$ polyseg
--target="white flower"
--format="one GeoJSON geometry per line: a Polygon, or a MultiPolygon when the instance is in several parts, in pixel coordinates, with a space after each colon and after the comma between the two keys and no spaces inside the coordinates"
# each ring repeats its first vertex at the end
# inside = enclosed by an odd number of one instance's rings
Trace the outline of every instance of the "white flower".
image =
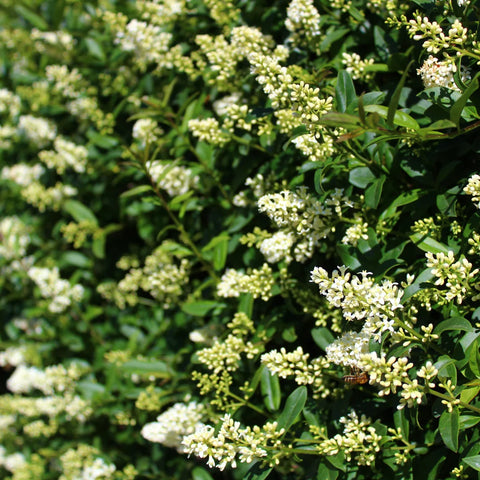
{"type": "Polygon", "coordinates": [[[43,147],[55,139],[56,135],[56,126],[50,121],[46,119],[32,116],[33,115],[24,115],[19,118],[18,128],[20,132],[30,141],[38,147],[43,147]]]}
{"type": "Polygon", "coordinates": [[[201,420],[204,414],[204,406],[195,402],[191,402],[187,404],[181,403],[177,403],[157,417],[157,421],[146,424],[143,428],[141,433],[143,437],[152,442],[161,443],[168,447],[174,447],[180,452],[184,452],[184,447],[181,442],[185,436],[193,433],[203,426],[201,420]]]}

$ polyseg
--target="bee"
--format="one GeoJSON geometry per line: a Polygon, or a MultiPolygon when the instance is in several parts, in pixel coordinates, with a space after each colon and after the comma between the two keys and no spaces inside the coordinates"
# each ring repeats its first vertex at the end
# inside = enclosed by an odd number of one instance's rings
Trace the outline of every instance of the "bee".
{"type": "Polygon", "coordinates": [[[367,373],[362,371],[356,367],[351,367],[351,373],[352,374],[343,376],[343,381],[348,384],[355,385],[360,385],[364,384],[368,382],[369,378],[367,373]]]}

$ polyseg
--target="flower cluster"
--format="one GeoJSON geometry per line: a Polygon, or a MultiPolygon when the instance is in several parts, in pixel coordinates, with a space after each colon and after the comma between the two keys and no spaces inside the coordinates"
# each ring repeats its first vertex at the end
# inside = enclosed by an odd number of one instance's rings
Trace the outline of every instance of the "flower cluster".
{"type": "Polygon", "coordinates": [[[57,134],[57,128],[51,121],[44,118],[37,117],[30,115],[23,115],[19,117],[18,126],[18,130],[24,137],[37,147],[41,148],[47,145],[54,140],[57,134]]]}
{"type": "Polygon", "coordinates": [[[168,447],[175,448],[181,453],[185,452],[185,448],[182,444],[184,437],[192,434],[203,426],[202,419],[205,414],[205,407],[193,401],[187,404],[181,403],[177,403],[158,416],[155,422],[147,423],[142,429],[141,433],[144,438],[152,442],[160,443],[168,447]]]}
{"type": "Polygon", "coordinates": [[[28,247],[30,243],[30,230],[28,226],[23,223],[21,219],[16,216],[11,217],[6,217],[0,220],[0,256],[7,260],[18,259],[25,256],[28,247]]]}
{"type": "Polygon", "coordinates": [[[75,41],[71,34],[65,31],[41,31],[34,27],[31,31],[31,39],[36,40],[35,45],[36,50],[40,53],[44,53],[48,52],[50,48],[55,47],[64,54],[71,51],[75,45],[75,41]]]}
{"type": "Polygon", "coordinates": [[[215,340],[212,346],[198,351],[197,356],[199,361],[216,375],[222,371],[232,372],[238,369],[239,363],[243,354],[246,358],[253,359],[260,351],[260,347],[253,344],[245,338],[247,334],[254,333],[253,323],[244,313],[237,313],[232,321],[227,326],[232,332],[223,341],[215,340]]]}
{"type": "Polygon", "coordinates": [[[79,284],[71,285],[70,282],[61,278],[58,267],[54,267],[51,269],[44,267],[31,267],[27,273],[30,278],[36,283],[40,290],[40,293],[43,298],[48,299],[48,310],[53,313],[62,313],[75,302],[80,302],[84,294],[84,287],[79,284]]]}
{"type": "Polygon", "coordinates": [[[455,300],[460,305],[465,297],[472,289],[471,283],[480,270],[478,269],[472,269],[473,265],[465,258],[455,261],[454,252],[449,250],[447,254],[441,252],[434,254],[430,252],[426,253],[427,262],[426,266],[432,269],[432,273],[436,278],[435,285],[440,286],[446,285],[447,290],[442,293],[447,301],[455,300]]]}
{"type": "Polygon", "coordinates": [[[104,233],[102,229],[98,227],[97,221],[89,220],[83,220],[77,223],[75,222],[71,222],[62,226],[61,229],[62,234],[68,243],[73,243],[74,248],[80,248],[86,241],[88,236],[92,236],[94,240],[100,238],[104,233]]]}
{"type": "Polygon", "coordinates": [[[351,203],[340,190],[322,202],[316,199],[303,187],[294,192],[286,190],[279,193],[263,195],[258,201],[259,211],[267,214],[280,230],[276,235],[266,239],[261,239],[259,247],[270,263],[284,259],[288,261],[292,259],[290,249],[295,242],[297,242],[293,250],[293,258],[302,263],[313,255],[314,250],[327,235],[332,232],[335,217],[332,212],[340,213],[343,205],[350,207],[351,203]]]}
{"type": "Polygon", "coordinates": [[[19,471],[21,471],[27,462],[23,454],[18,452],[10,454],[7,454],[5,448],[2,446],[0,446],[0,466],[4,467],[8,471],[14,474],[19,471]]]}
{"type": "Polygon", "coordinates": [[[368,240],[368,224],[360,218],[355,219],[355,224],[351,225],[346,231],[344,236],[342,239],[342,244],[348,244],[353,246],[357,246],[359,240],[363,239],[364,240],[368,240]]]}
{"type": "Polygon", "coordinates": [[[62,392],[71,391],[76,381],[86,372],[86,368],[77,363],[73,363],[67,367],[60,365],[49,366],[44,370],[34,367],[30,367],[23,365],[19,365],[7,381],[7,386],[10,391],[16,393],[29,393],[33,390],[38,390],[48,395],[58,392],[62,392]]]}
{"type": "Polygon", "coordinates": [[[199,177],[194,175],[191,169],[182,166],[176,165],[172,162],[167,162],[156,161],[147,163],[147,169],[152,179],[159,188],[166,191],[170,197],[182,195],[197,187],[199,182],[199,177]]]}
{"type": "Polygon", "coordinates": [[[20,97],[12,92],[5,88],[0,88],[0,114],[5,115],[10,118],[15,118],[19,114],[21,107],[21,102],[20,97]]]}
{"type": "Polygon", "coordinates": [[[445,33],[442,26],[436,21],[432,21],[426,16],[422,16],[420,12],[416,12],[413,18],[409,20],[404,14],[400,18],[400,23],[406,27],[409,34],[414,40],[420,40],[424,39],[422,46],[428,53],[436,54],[442,50],[453,49],[454,51],[464,49],[467,43],[472,43],[473,39],[467,28],[462,25],[461,21],[457,18],[449,25],[448,33],[445,33]]]}
{"type": "Polygon", "coordinates": [[[318,52],[318,46],[320,43],[320,15],[314,4],[313,0],[291,0],[287,9],[287,17],[285,21],[285,26],[291,33],[289,40],[296,46],[300,46],[305,45],[313,48],[313,50],[318,52]]]}
{"type": "Polygon", "coordinates": [[[4,351],[0,351],[0,367],[13,366],[17,366],[22,365],[26,363],[26,347],[24,346],[13,347],[14,346],[6,348],[4,351]]]}
{"type": "Polygon", "coordinates": [[[45,168],[40,164],[31,165],[27,165],[23,163],[18,163],[10,167],[6,166],[2,168],[0,175],[2,179],[8,180],[12,181],[21,186],[26,187],[39,180],[42,175],[45,171],[45,168]]]}
{"type": "Polygon", "coordinates": [[[58,135],[54,142],[54,146],[55,150],[46,150],[39,152],[39,158],[47,167],[55,169],[60,174],[64,173],[67,168],[71,168],[76,172],[81,173],[85,172],[88,154],[87,148],[81,145],[78,145],[58,135]]]}
{"type": "Polygon", "coordinates": [[[341,451],[345,454],[345,458],[349,463],[353,460],[359,465],[372,465],[375,461],[377,455],[381,448],[382,440],[382,436],[378,434],[370,419],[363,414],[360,418],[354,410],[346,417],[341,417],[339,421],[343,426],[343,433],[321,441],[316,447],[318,452],[323,455],[335,455],[341,451]]]}
{"type": "Polygon", "coordinates": [[[261,363],[267,367],[271,373],[277,375],[282,378],[294,377],[294,381],[299,385],[311,385],[315,396],[328,397],[331,393],[328,383],[323,375],[324,370],[329,367],[329,361],[322,357],[316,358],[309,362],[309,353],[304,353],[302,347],[297,347],[297,349],[291,352],[287,352],[285,348],[281,347],[280,351],[273,350],[262,355],[261,359],[261,363]]]}
{"type": "Polygon", "coordinates": [[[146,148],[147,145],[151,145],[158,141],[159,137],[163,132],[159,126],[157,122],[150,118],[144,118],[136,121],[133,127],[132,133],[132,137],[137,140],[139,144],[142,149],[146,148]]]}
{"type": "Polygon", "coordinates": [[[309,161],[318,162],[330,157],[334,152],[334,140],[330,135],[325,135],[318,139],[318,134],[313,134],[309,133],[309,134],[300,135],[294,138],[292,142],[299,151],[308,158],[309,161]]]}
{"type": "Polygon", "coordinates": [[[188,125],[189,129],[195,137],[210,144],[215,145],[222,146],[229,142],[230,136],[220,129],[219,121],[212,117],[211,118],[201,119],[195,119],[189,120],[188,125]]]}
{"type": "Polygon", "coordinates": [[[356,80],[360,79],[366,81],[371,80],[373,76],[371,71],[369,71],[368,67],[374,64],[374,59],[370,58],[365,60],[362,59],[359,54],[355,53],[349,54],[351,53],[344,52],[342,55],[342,62],[345,67],[345,70],[350,73],[352,79],[356,80]]]}
{"type": "Polygon", "coordinates": [[[143,19],[155,25],[162,26],[175,21],[180,16],[185,13],[186,0],[173,0],[158,2],[158,0],[150,1],[137,1],[136,6],[141,14],[143,19]]]}
{"type": "Polygon", "coordinates": [[[132,52],[134,61],[137,66],[143,70],[149,64],[153,63],[160,65],[165,63],[165,55],[169,48],[172,36],[172,34],[164,31],[158,26],[149,24],[145,22],[133,19],[122,29],[117,32],[115,42],[119,45],[121,49],[128,52],[132,52]]]}
{"type": "Polygon", "coordinates": [[[242,293],[251,293],[255,299],[260,297],[266,302],[273,294],[272,289],[275,283],[272,270],[268,264],[264,264],[261,269],[252,269],[244,273],[230,268],[226,270],[217,286],[217,292],[220,297],[237,297],[242,293]]]}
{"type": "Polygon", "coordinates": [[[93,447],[81,444],[75,449],[71,448],[66,451],[60,458],[62,473],[58,480],[93,480],[100,479],[105,480],[112,479],[116,469],[115,465],[107,462],[99,456],[99,451],[93,447]]]}
{"type": "Polygon", "coordinates": [[[242,463],[250,463],[255,460],[261,460],[268,456],[268,451],[279,448],[281,444],[281,438],[284,433],[284,429],[278,428],[277,422],[267,422],[264,426],[243,427],[227,413],[220,420],[221,424],[218,430],[210,425],[203,425],[194,433],[185,437],[182,442],[186,453],[193,454],[201,458],[208,458],[207,464],[211,467],[215,467],[222,470],[228,465],[234,469],[237,465],[237,460],[242,463]]]}
{"type": "Polygon", "coordinates": [[[363,331],[379,339],[383,332],[395,332],[394,326],[396,315],[396,310],[404,308],[400,301],[404,291],[389,280],[383,280],[381,284],[375,284],[368,272],[362,272],[360,277],[349,273],[345,267],[341,267],[333,272],[330,279],[326,270],[320,267],[315,267],[311,275],[311,281],[318,284],[321,294],[325,296],[331,306],[341,309],[345,319],[349,321],[364,320],[363,331]]]}
{"type": "Polygon", "coordinates": [[[474,173],[469,179],[467,185],[463,188],[464,192],[472,197],[472,202],[479,202],[475,204],[477,208],[480,208],[480,175],[474,173]]]}
{"type": "Polygon", "coordinates": [[[47,81],[50,85],[53,92],[57,93],[66,98],[71,99],[75,99],[81,96],[81,91],[89,91],[87,83],[77,68],[70,69],[65,65],[48,65],[45,69],[45,73],[47,81]]]}
{"type": "MultiPolygon", "coordinates": [[[[461,89],[455,83],[454,75],[457,71],[457,67],[454,59],[450,58],[440,61],[435,56],[430,55],[424,62],[421,68],[417,69],[417,73],[421,78],[424,84],[425,88],[439,87],[443,87],[458,91],[461,89]]],[[[461,80],[465,83],[471,80],[471,73],[464,67],[461,68],[460,76],[461,80]]]]}
{"type": "Polygon", "coordinates": [[[231,0],[205,0],[205,4],[210,11],[211,17],[216,21],[218,25],[227,25],[234,22],[238,21],[239,13],[240,13],[239,9],[235,6],[235,2],[231,0]]]}
{"type": "Polygon", "coordinates": [[[53,187],[46,187],[39,182],[33,182],[23,189],[22,189],[21,194],[26,201],[37,208],[42,212],[47,208],[51,208],[57,211],[62,207],[64,201],[68,198],[76,195],[78,191],[75,187],[58,182],[53,187]]]}
{"type": "Polygon", "coordinates": [[[127,305],[136,305],[139,301],[138,291],[142,290],[149,293],[153,298],[160,302],[164,308],[170,308],[184,293],[184,289],[189,280],[190,262],[182,256],[182,252],[174,253],[175,245],[171,242],[165,242],[156,248],[152,254],[146,257],[143,266],[130,268],[128,261],[126,266],[129,270],[125,276],[117,285],[110,283],[101,284],[97,289],[105,297],[114,301],[122,310],[127,305]]]}

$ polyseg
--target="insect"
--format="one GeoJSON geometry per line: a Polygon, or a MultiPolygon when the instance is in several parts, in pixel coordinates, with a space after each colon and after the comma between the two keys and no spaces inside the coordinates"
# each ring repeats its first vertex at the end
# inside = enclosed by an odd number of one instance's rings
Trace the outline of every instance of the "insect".
{"type": "Polygon", "coordinates": [[[359,385],[367,383],[369,379],[368,374],[365,372],[359,371],[361,370],[356,367],[351,367],[351,373],[352,374],[343,376],[343,378],[344,382],[353,385],[359,385]]]}

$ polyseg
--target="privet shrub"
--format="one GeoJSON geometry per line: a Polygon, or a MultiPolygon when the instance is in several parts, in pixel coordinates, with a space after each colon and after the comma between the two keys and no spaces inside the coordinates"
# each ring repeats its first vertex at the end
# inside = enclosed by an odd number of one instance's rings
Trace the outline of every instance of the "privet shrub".
{"type": "Polygon", "coordinates": [[[329,0],[136,0],[2,0],[0,23],[0,249],[2,330],[0,360],[4,380],[0,400],[0,475],[16,480],[165,479],[476,479],[480,468],[480,308],[480,173],[479,7],[473,1],[329,0]]]}

